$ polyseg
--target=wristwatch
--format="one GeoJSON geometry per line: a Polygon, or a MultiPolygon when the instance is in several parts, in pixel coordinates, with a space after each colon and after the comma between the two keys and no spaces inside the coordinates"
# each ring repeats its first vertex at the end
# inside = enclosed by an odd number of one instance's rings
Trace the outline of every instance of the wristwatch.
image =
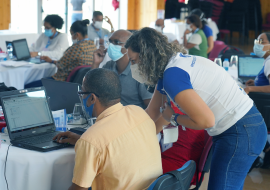
{"type": "Polygon", "coordinates": [[[177,116],[178,118],[179,114],[174,114],[171,116],[170,123],[174,126],[179,126],[179,124],[177,122],[177,116]]]}

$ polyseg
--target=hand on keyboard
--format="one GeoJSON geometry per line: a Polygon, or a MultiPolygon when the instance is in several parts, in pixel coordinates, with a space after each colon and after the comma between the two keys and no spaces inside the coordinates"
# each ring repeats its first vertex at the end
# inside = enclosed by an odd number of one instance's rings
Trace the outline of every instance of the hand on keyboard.
{"type": "Polygon", "coordinates": [[[54,140],[59,143],[68,143],[72,145],[75,145],[78,140],[81,136],[77,134],[67,131],[68,132],[64,132],[60,133],[53,138],[53,140],[54,140]]]}

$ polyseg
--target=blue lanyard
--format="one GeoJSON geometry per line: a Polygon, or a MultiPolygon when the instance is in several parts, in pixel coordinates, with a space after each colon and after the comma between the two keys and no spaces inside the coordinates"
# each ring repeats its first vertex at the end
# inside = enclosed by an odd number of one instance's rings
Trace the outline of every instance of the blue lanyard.
{"type": "Polygon", "coordinates": [[[49,38],[49,39],[46,46],[44,47],[47,48],[48,48],[51,43],[51,40],[54,39],[58,34],[58,32],[56,32],[52,39],[49,38]]]}
{"type": "Polygon", "coordinates": [[[199,30],[199,28],[197,28],[194,32],[194,34],[198,32],[199,30]]]}
{"type": "Polygon", "coordinates": [[[102,40],[102,29],[99,29],[99,31],[96,31],[95,27],[92,25],[92,27],[93,27],[95,32],[96,32],[100,39],[101,38],[102,40]]]}

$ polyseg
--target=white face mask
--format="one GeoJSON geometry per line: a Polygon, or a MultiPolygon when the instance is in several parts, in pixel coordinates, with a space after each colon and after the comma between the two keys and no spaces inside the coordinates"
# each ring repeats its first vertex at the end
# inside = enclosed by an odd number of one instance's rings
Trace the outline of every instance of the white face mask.
{"type": "Polygon", "coordinates": [[[103,22],[101,21],[95,21],[94,26],[95,28],[99,29],[103,28],[102,27],[103,22]]]}
{"type": "Polygon", "coordinates": [[[163,32],[162,29],[162,27],[160,26],[155,26],[155,30],[161,33],[163,32]]]}
{"type": "Polygon", "coordinates": [[[133,78],[140,83],[146,83],[147,81],[140,73],[139,69],[138,68],[138,64],[134,64],[130,66],[132,74],[132,78],[133,78]]]}
{"type": "Polygon", "coordinates": [[[192,29],[190,25],[191,24],[186,24],[186,29],[189,29],[187,30],[192,31],[192,29]]]}

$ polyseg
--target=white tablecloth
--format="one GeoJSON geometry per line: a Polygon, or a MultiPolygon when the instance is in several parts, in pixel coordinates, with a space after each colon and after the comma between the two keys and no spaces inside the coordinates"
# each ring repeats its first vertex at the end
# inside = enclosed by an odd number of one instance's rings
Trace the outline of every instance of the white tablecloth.
{"type": "MultiPolygon", "coordinates": [[[[9,190],[67,190],[71,186],[72,182],[74,163],[75,156],[75,152],[73,147],[65,148],[45,153],[23,149],[12,146],[10,146],[6,166],[6,176],[9,188],[9,190]]],[[[4,176],[4,166],[6,158],[7,149],[9,144],[8,135],[2,134],[2,139],[7,139],[7,143],[2,143],[0,151],[0,190],[7,190],[6,186],[6,182],[4,176]]]]}
{"type": "Polygon", "coordinates": [[[45,77],[50,77],[56,73],[58,68],[54,65],[56,64],[46,63],[38,64],[34,64],[30,67],[19,67],[15,68],[11,67],[6,67],[0,64],[0,82],[4,82],[7,87],[12,86],[18,89],[24,89],[24,85],[29,83],[35,81],[39,80],[45,77]]]}
{"type": "MultiPolygon", "coordinates": [[[[165,28],[163,30],[164,33],[171,33],[175,35],[180,44],[184,43],[182,38],[184,33],[186,29],[186,24],[182,22],[173,22],[170,20],[165,20],[164,25],[165,23],[165,28]]],[[[219,33],[219,30],[215,22],[210,19],[208,19],[208,23],[207,25],[212,29],[213,33],[214,42],[217,38],[217,34],[219,33]]],[[[151,28],[154,28],[155,24],[155,22],[152,22],[150,25],[151,28]]]]}
{"type": "Polygon", "coordinates": [[[31,44],[35,43],[39,36],[39,34],[33,33],[16,33],[11,31],[5,30],[7,31],[1,31],[0,29],[0,49],[1,47],[3,51],[6,51],[6,41],[11,41],[25,38],[27,41],[29,48],[31,45],[31,44]]]}

